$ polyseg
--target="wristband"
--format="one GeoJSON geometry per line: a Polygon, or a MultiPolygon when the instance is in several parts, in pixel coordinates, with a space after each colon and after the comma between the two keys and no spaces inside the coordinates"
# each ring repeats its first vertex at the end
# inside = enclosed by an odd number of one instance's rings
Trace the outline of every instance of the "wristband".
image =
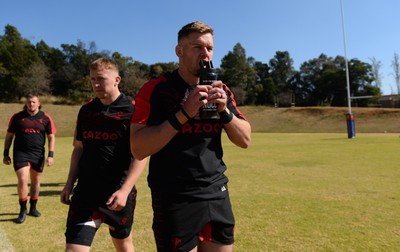
{"type": "Polygon", "coordinates": [[[49,151],[48,153],[48,157],[49,157],[53,158],[54,156],[54,151],[49,151]]]}
{"type": "Polygon", "coordinates": [[[220,119],[223,124],[227,124],[232,121],[234,115],[228,110],[228,112],[226,109],[221,112],[219,112],[220,119]]]}
{"type": "Polygon", "coordinates": [[[192,119],[188,114],[182,107],[181,110],[181,111],[184,116],[189,120],[192,119]]]}
{"type": "Polygon", "coordinates": [[[168,121],[175,130],[180,131],[181,131],[183,125],[181,124],[175,115],[172,115],[168,120],[168,121]]]}
{"type": "Polygon", "coordinates": [[[9,154],[9,149],[4,149],[3,156],[7,156],[8,158],[9,154]]]}

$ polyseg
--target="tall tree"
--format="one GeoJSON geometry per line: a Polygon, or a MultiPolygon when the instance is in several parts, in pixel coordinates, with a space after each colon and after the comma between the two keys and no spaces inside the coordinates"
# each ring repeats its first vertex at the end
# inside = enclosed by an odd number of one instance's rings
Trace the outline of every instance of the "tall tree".
{"type": "Polygon", "coordinates": [[[220,75],[220,79],[229,85],[230,88],[234,91],[237,96],[237,100],[238,104],[243,104],[245,101],[246,92],[249,85],[256,83],[257,75],[254,69],[250,66],[247,58],[246,57],[245,49],[244,49],[239,42],[234,46],[233,51],[228,52],[227,56],[224,56],[221,62],[220,75]]]}
{"type": "Polygon", "coordinates": [[[149,69],[148,65],[142,63],[137,61],[133,61],[131,57],[123,57],[120,53],[116,52],[111,56],[116,62],[118,66],[120,71],[120,75],[122,78],[121,82],[119,85],[121,91],[128,95],[132,97],[136,96],[137,93],[142,85],[147,81],[149,69]]]}
{"type": "Polygon", "coordinates": [[[253,65],[254,70],[256,71],[257,77],[256,83],[250,87],[252,90],[248,92],[254,94],[254,100],[249,101],[248,103],[260,105],[274,105],[274,98],[276,94],[275,85],[269,73],[269,68],[268,64],[263,63],[257,60],[253,65]]]}
{"type": "Polygon", "coordinates": [[[63,53],[60,49],[51,47],[46,44],[42,39],[41,41],[36,44],[36,50],[39,56],[48,68],[50,76],[50,89],[52,94],[57,96],[66,95],[66,89],[64,75],[63,71],[68,63],[66,62],[66,58],[63,53]]]}
{"type": "Polygon", "coordinates": [[[48,45],[42,40],[36,44],[36,50],[39,56],[45,64],[47,66],[52,70],[50,71],[56,71],[63,67],[65,64],[66,58],[64,54],[60,49],[51,47],[48,45]]]}
{"type": "Polygon", "coordinates": [[[92,61],[97,58],[105,54],[99,53],[95,53],[95,43],[91,42],[89,47],[87,48],[86,44],[79,40],[76,45],[62,44],[61,47],[65,57],[65,65],[55,74],[57,90],[61,91],[62,95],[67,97],[72,100],[79,102],[86,101],[88,97],[92,96],[89,74],[89,66],[92,61]]]}
{"type": "Polygon", "coordinates": [[[371,63],[372,69],[372,74],[374,81],[376,87],[381,88],[382,80],[380,71],[382,66],[382,65],[381,61],[379,61],[374,57],[370,59],[372,64],[371,63]]]}
{"type": "Polygon", "coordinates": [[[20,79],[33,63],[37,63],[41,61],[34,47],[29,40],[23,39],[21,35],[15,27],[10,25],[6,25],[4,35],[0,37],[0,62],[2,62],[3,75],[0,75],[0,99],[7,102],[16,101],[19,96],[18,91],[20,88],[20,79]]]}
{"type": "MultiPolygon", "coordinates": [[[[303,97],[308,98],[308,105],[320,105],[345,106],[347,102],[346,70],[344,57],[338,56],[334,59],[323,54],[322,54],[317,58],[306,62],[301,65],[299,73],[295,79],[291,80],[291,85],[294,85],[298,87],[302,90],[303,97]]],[[[370,95],[374,95],[379,88],[371,89],[373,79],[372,74],[372,68],[370,64],[362,62],[356,59],[349,60],[350,92],[351,96],[370,95]]]]}
{"type": "Polygon", "coordinates": [[[293,61],[289,54],[289,52],[285,51],[277,51],[274,56],[269,62],[270,70],[270,74],[272,78],[273,82],[275,86],[275,96],[277,96],[278,100],[281,105],[286,105],[291,104],[291,99],[293,92],[288,84],[288,82],[292,76],[293,72],[294,72],[293,61]]]}
{"type": "Polygon", "coordinates": [[[397,94],[400,94],[400,67],[399,56],[396,52],[394,55],[394,57],[392,62],[392,66],[394,73],[395,82],[397,89],[397,94]]]}
{"type": "Polygon", "coordinates": [[[178,67],[178,63],[174,62],[171,62],[167,63],[157,63],[150,65],[149,70],[149,77],[153,78],[158,76],[163,73],[167,72],[171,72],[177,69],[178,67]]]}
{"type": "Polygon", "coordinates": [[[307,85],[305,82],[301,72],[297,71],[294,71],[291,78],[288,82],[288,84],[291,90],[293,90],[293,103],[297,106],[304,106],[309,105],[310,98],[311,92],[310,85],[307,85]]]}
{"type": "Polygon", "coordinates": [[[33,91],[37,93],[42,95],[46,95],[50,93],[50,74],[48,68],[44,64],[40,62],[41,63],[33,63],[25,73],[22,77],[20,81],[20,87],[17,92],[20,100],[28,92],[33,91]]]}
{"type": "Polygon", "coordinates": [[[294,70],[293,65],[293,59],[290,57],[289,52],[285,51],[277,51],[274,56],[269,62],[270,70],[270,74],[276,84],[279,91],[282,91],[286,89],[288,80],[292,77],[292,74],[294,70]]]}

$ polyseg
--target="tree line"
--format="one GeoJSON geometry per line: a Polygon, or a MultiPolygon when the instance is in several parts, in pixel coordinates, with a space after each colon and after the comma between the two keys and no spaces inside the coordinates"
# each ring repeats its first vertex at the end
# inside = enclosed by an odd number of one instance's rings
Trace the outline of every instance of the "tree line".
{"type": "MultiPolygon", "coordinates": [[[[122,79],[120,89],[127,94],[134,97],[140,88],[147,80],[165,72],[174,70],[179,66],[176,62],[145,64],[118,52],[102,51],[98,53],[95,42],[85,43],[78,40],[77,45],[67,44],[61,44],[60,48],[51,47],[42,40],[34,45],[29,40],[22,37],[15,26],[5,25],[4,35],[0,36],[0,102],[18,102],[28,91],[35,91],[43,95],[50,95],[58,98],[56,102],[68,104],[77,104],[87,101],[92,95],[89,73],[89,63],[101,56],[105,56],[113,58],[119,66],[122,79]]],[[[294,69],[292,59],[288,51],[277,51],[272,59],[267,62],[258,61],[252,57],[247,57],[245,50],[239,42],[222,59],[218,70],[219,78],[232,89],[239,105],[297,106],[347,106],[346,61],[343,56],[330,57],[322,53],[319,57],[302,63],[299,70],[294,69]]],[[[351,96],[368,96],[377,97],[382,93],[378,84],[379,74],[376,64],[371,65],[355,58],[348,60],[351,96]]],[[[358,106],[369,106],[374,104],[374,98],[357,100],[358,106]]]]}

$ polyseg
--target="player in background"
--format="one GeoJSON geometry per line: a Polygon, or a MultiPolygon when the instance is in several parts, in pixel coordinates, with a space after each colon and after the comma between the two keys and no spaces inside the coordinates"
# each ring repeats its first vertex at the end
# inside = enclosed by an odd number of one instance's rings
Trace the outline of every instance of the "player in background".
{"type": "Polygon", "coordinates": [[[13,151],[13,160],[14,168],[18,181],[17,187],[19,200],[20,210],[18,217],[15,221],[17,223],[24,223],[27,214],[36,217],[42,216],[36,208],[39,196],[40,189],[41,177],[44,168],[45,158],[45,150],[46,134],[48,141],[48,153],[46,161],[48,166],[54,165],[54,154],[56,129],[53,121],[50,115],[41,111],[41,106],[38,94],[34,93],[29,93],[26,97],[26,103],[22,111],[17,113],[12,116],[9,122],[4,144],[3,163],[9,166],[12,162],[8,153],[14,138],[13,151]],[[28,190],[29,192],[30,200],[29,199],[30,207],[29,212],[27,212],[28,190]],[[28,185],[29,177],[30,177],[30,191],[28,185]]]}

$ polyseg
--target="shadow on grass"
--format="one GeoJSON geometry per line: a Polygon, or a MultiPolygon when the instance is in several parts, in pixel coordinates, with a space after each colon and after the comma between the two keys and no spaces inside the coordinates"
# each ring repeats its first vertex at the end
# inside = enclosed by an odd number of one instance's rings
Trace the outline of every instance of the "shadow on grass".
{"type": "MultiPolygon", "coordinates": [[[[40,197],[59,197],[61,191],[63,186],[66,185],[63,183],[45,183],[41,185],[40,197]],[[60,187],[60,189],[58,190],[47,190],[47,187],[60,187]]],[[[15,213],[0,213],[0,222],[15,222],[17,217],[19,213],[17,212],[15,213]]],[[[0,188],[17,188],[17,184],[3,184],[5,185],[0,185],[0,188]]],[[[18,194],[15,192],[11,194],[10,195],[18,197],[18,194]]]]}
{"type": "MultiPolygon", "coordinates": [[[[46,187],[58,187],[58,186],[62,187],[66,184],[64,183],[42,183],[41,186],[41,188],[46,187]]],[[[15,184],[8,184],[0,185],[0,189],[2,187],[6,188],[9,187],[15,187],[17,186],[16,182],[15,184]]]]}
{"type": "MultiPolygon", "coordinates": [[[[0,223],[3,222],[13,222],[17,224],[21,224],[22,223],[17,223],[16,221],[18,217],[19,213],[4,213],[0,214],[0,223]]],[[[26,218],[30,218],[28,214],[26,218]]]]}
{"type": "MultiPolygon", "coordinates": [[[[42,185],[41,183],[40,197],[53,196],[59,196],[63,186],[66,184],[64,183],[43,183],[42,185]],[[47,187],[60,187],[60,190],[47,190],[47,187]]],[[[3,184],[5,185],[0,185],[0,188],[17,188],[17,184],[3,184]]],[[[18,193],[13,193],[10,195],[16,196],[17,194],[18,193]]]]}
{"type": "Polygon", "coordinates": [[[0,213],[0,222],[15,222],[16,218],[17,218],[19,213],[0,213]]]}

